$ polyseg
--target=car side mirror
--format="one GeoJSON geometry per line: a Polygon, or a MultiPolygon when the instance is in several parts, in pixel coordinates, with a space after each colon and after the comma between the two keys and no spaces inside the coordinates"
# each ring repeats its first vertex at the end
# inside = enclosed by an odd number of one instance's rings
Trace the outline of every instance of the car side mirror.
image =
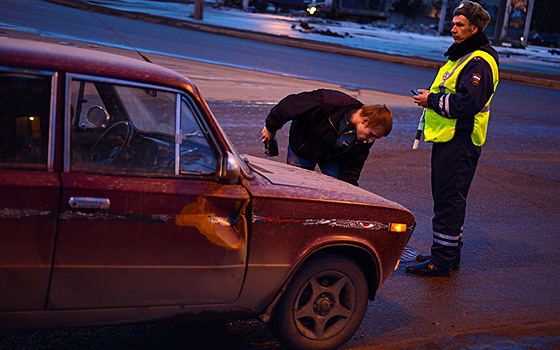
{"type": "Polygon", "coordinates": [[[217,177],[220,182],[229,183],[236,183],[238,180],[241,172],[239,163],[237,158],[230,152],[226,152],[222,158],[220,162],[218,162],[217,171],[217,177]]]}
{"type": "Polygon", "coordinates": [[[93,106],[88,110],[87,115],[87,121],[91,124],[97,127],[105,127],[109,121],[110,117],[107,111],[103,108],[99,106],[93,106]]]}

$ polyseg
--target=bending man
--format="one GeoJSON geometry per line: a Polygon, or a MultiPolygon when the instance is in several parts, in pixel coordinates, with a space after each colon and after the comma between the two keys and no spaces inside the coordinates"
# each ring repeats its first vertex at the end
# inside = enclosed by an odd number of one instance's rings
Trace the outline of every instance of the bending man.
{"type": "Polygon", "coordinates": [[[334,177],[357,186],[360,174],[374,141],[389,134],[392,128],[392,113],[387,107],[378,105],[366,106],[355,98],[341,92],[333,90],[320,89],[313,91],[290,95],[281,100],[270,112],[266,119],[266,125],[262,132],[262,143],[270,142],[278,130],[290,121],[289,141],[287,163],[313,171],[318,164],[323,174],[334,177]]]}

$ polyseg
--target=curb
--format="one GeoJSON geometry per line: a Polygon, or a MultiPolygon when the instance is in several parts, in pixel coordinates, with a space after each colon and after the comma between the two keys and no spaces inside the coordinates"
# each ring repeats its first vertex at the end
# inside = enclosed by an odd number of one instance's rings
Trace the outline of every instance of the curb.
{"type": "MultiPolygon", "coordinates": [[[[163,25],[221,35],[273,44],[343,55],[405,65],[438,70],[446,61],[398,55],[393,55],[356,48],[350,48],[337,44],[328,44],[306,39],[299,39],[283,36],[237,29],[207,24],[202,24],[166,17],[131,11],[118,10],[99,5],[86,3],[79,0],[43,0],[60,5],[104,14],[118,16],[129,19],[138,20],[163,25]]],[[[532,73],[506,69],[499,69],[500,80],[508,81],[556,89],[560,89],[560,75],[552,75],[537,73],[532,73]]]]}

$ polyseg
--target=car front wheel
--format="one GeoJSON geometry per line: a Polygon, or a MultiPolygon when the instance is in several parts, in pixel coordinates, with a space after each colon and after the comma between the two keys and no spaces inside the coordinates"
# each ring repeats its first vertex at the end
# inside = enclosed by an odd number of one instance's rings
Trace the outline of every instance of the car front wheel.
{"type": "Polygon", "coordinates": [[[352,260],[343,256],[335,255],[329,255],[313,259],[306,263],[289,285],[274,311],[271,322],[272,331],[282,343],[293,349],[334,349],[339,347],[349,339],[361,323],[367,306],[368,294],[368,288],[366,279],[360,267],[352,260]]]}

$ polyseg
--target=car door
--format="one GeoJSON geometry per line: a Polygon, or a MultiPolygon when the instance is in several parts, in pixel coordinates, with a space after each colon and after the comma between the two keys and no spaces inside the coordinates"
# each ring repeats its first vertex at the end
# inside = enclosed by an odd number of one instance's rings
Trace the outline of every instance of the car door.
{"type": "Polygon", "coordinates": [[[234,302],[240,291],[245,271],[247,248],[245,211],[250,198],[241,185],[219,183],[215,178],[216,166],[222,151],[208,132],[200,113],[192,99],[177,92],[151,86],[145,86],[80,76],[68,76],[69,98],[65,171],[62,176],[63,185],[60,216],[48,307],[56,309],[164,305],[220,304],[234,302]]]}
{"type": "Polygon", "coordinates": [[[23,71],[0,67],[0,311],[27,310],[43,309],[45,305],[51,266],[60,191],[59,174],[53,171],[54,153],[54,117],[55,103],[53,91],[56,91],[57,74],[51,72],[27,70],[23,71]]]}

